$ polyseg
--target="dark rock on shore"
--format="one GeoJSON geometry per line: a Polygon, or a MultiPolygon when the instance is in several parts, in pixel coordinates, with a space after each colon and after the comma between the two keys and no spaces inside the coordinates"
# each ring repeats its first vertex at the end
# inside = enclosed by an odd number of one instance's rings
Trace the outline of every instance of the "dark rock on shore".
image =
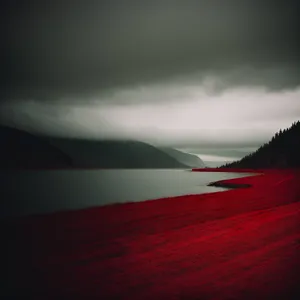
{"type": "Polygon", "coordinates": [[[213,183],[209,183],[208,186],[220,187],[227,188],[248,188],[252,186],[249,184],[240,184],[234,183],[218,182],[211,182],[213,183]]]}

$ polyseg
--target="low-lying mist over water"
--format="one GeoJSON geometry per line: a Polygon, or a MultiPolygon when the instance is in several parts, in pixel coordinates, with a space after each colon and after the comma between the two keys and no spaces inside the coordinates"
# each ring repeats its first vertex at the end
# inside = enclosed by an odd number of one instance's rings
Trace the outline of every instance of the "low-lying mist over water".
{"type": "Polygon", "coordinates": [[[208,173],[192,172],[188,170],[88,170],[66,171],[26,171],[0,172],[0,184],[1,194],[5,195],[1,204],[0,214],[1,218],[9,216],[36,214],[67,210],[78,209],[109,204],[142,201],[161,198],[191,194],[200,194],[227,190],[223,188],[207,187],[208,183],[219,180],[248,176],[247,174],[231,173],[208,173]]]}

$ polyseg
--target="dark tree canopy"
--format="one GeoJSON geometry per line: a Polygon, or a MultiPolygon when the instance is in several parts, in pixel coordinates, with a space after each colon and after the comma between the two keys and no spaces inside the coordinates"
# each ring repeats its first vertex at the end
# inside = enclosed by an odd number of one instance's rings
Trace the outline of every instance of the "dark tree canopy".
{"type": "Polygon", "coordinates": [[[300,167],[300,121],[296,121],[298,122],[294,122],[290,128],[277,132],[269,142],[264,144],[256,151],[246,156],[240,160],[220,166],[223,168],[287,168],[300,167]]]}

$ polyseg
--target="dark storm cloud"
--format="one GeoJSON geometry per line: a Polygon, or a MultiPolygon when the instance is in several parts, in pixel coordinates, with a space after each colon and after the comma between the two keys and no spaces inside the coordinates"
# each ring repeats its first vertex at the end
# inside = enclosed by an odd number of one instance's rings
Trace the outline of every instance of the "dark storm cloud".
{"type": "Polygon", "coordinates": [[[200,81],[209,74],[222,78],[221,89],[236,85],[261,85],[271,89],[279,90],[298,86],[300,82],[299,70],[298,19],[298,1],[187,1],[75,1],[20,1],[3,1],[0,8],[3,32],[2,72],[3,78],[1,83],[2,100],[27,98],[39,100],[48,99],[52,101],[66,97],[79,101],[104,90],[108,92],[125,85],[134,86],[150,82],[162,82],[171,78],[196,73],[200,81]]]}
{"type": "Polygon", "coordinates": [[[204,157],[209,161],[232,160],[244,156],[269,140],[275,132],[290,125],[300,118],[300,66],[298,36],[298,1],[260,1],[256,0],[220,1],[209,0],[205,1],[172,0],[148,1],[78,1],[74,0],[32,1],[11,0],[1,3],[0,12],[3,47],[1,49],[1,90],[0,123],[44,134],[92,138],[130,138],[147,141],[154,144],[181,148],[204,157]]]}

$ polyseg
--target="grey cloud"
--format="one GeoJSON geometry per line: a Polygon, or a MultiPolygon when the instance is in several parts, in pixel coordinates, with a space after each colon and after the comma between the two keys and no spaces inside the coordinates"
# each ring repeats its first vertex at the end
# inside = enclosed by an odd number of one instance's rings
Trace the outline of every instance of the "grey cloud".
{"type": "Polygon", "coordinates": [[[233,158],[244,156],[268,141],[277,130],[300,118],[299,93],[300,79],[298,1],[265,1],[253,0],[221,1],[209,0],[205,1],[173,0],[146,1],[130,0],[125,1],[33,0],[23,1],[1,1],[0,11],[2,42],[1,63],[0,122],[32,131],[57,135],[97,138],[108,136],[116,138],[126,138],[126,126],[129,122],[128,136],[147,141],[154,144],[183,148],[190,152],[211,156],[233,158]]]}
{"type": "Polygon", "coordinates": [[[2,2],[1,17],[5,24],[3,61],[1,91],[2,99],[20,99],[53,100],[67,97],[79,101],[105,90],[113,90],[118,87],[142,85],[151,82],[161,82],[169,78],[197,73],[202,79],[211,74],[222,79],[216,90],[236,85],[260,85],[275,90],[297,87],[300,82],[299,69],[298,18],[297,13],[298,1],[204,1],[68,1],[24,1],[19,0],[2,2]]]}
{"type": "Polygon", "coordinates": [[[110,99],[114,101],[133,99],[132,105],[111,105],[101,102],[73,104],[63,102],[57,104],[34,101],[23,101],[8,103],[0,107],[0,117],[5,124],[13,122],[22,126],[30,126],[57,135],[84,135],[91,138],[99,138],[109,135],[117,138],[128,137],[145,140],[152,143],[160,143],[169,144],[175,147],[197,147],[200,143],[202,148],[217,147],[221,145],[233,148],[248,147],[255,147],[268,140],[277,131],[291,125],[296,120],[300,117],[299,97],[300,89],[294,91],[270,92],[253,89],[232,89],[218,95],[210,95],[198,87],[178,86],[169,86],[150,87],[139,90],[123,91],[107,96],[107,103],[110,99]],[[143,103],[134,103],[140,99],[145,99],[148,103],[153,97],[161,101],[155,104],[143,103]],[[168,103],[175,98],[177,102],[168,103]]]}

